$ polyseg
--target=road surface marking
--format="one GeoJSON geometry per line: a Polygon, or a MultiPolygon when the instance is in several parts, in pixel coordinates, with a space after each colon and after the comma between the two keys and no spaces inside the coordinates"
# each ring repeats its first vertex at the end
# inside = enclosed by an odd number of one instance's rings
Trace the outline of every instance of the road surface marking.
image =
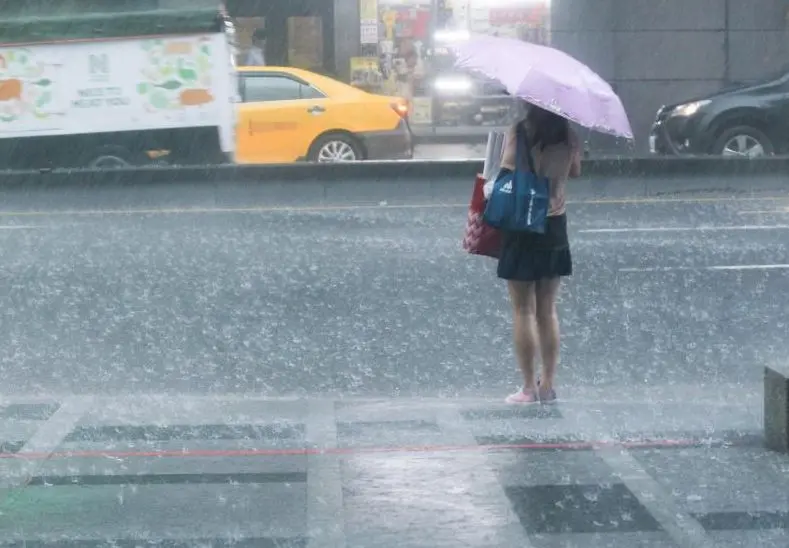
{"type": "Polygon", "coordinates": [[[315,448],[315,453],[307,453],[307,506],[308,548],[345,548],[347,544],[345,532],[344,505],[340,456],[336,454],[338,439],[334,400],[311,400],[308,404],[308,412],[306,428],[306,441],[308,446],[315,448]]]}
{"type": "Polygon", "coordinates": [[[18,454],[31,453],[49,453],[54,452],[83,416],[92,406],[93,398],[80,396],[66,399],[54,414],[36,432],[25,444],[20,450],[18,454]]]}
{"type": "Polygon", "coordinates": [[[567,204],[630,204],[644,204],[683,203],[715,203],[730,202],[734,204],[742,202],[758,202],[760,201],[773,202],[777,200],[785,200],[789,199],[785,194],[781,196],[764,196],[758,197],[754,196],[708,197],[660,197],[628,198],[605,198],[581,200],[567,200],[567,204]]]}
{"type": "Polygon", "coordinates": [[[789,229],[789,225],[742,225],[736,226],[718,225],[716,226],[680,227],[639,227],[617,228],[606,228],[584,229],[578,230],[579,233],[590,234],[607,234],[630,233],[637,232],[646,233],[695,232],[741,231],[772,230],[785,230],[789,229]]]}
{"type": "MultiPolygon", "coordinates": [[[[284,212],[318,212],[411,209],[445,209],[468,208],[468,202],[452,203],[389,204],[384,201],[372,204],[295,206],[218,207],[172,208],[106,209],[27,211],[0,210],[0,217],[84,216],[190,214],[255,213],[284,212]]],[[[787,196],[767,196],[761,197],[661,198],[596,199],[580,200],[568,200],[567,204],[576,205],[648,205],[670,203],[721,203],[728,202],[735,204],[745,201],[770,201],[787,199],[787,196]]]]}
{"type": "Polygon", "coordinates": [[[43,228],[43,226],[39,225],[0,225],[0,230],[17,230],[32,229],[43,228]]]}
{"type": "MultiPolygon", "coordinates": [[[[509,499],[489,459],[486,451],[469,454],[464,461],[464,470],[473,470],[474,483],[473,487],[475,504],[482,499],[481,506],[499,519],[503,518],[505,522],[502,527],[497,533],[503,537],[502,545],[529,548],[534,546],[515,512],[509,499]]],[[[481,448],[474,435],[461,415],[459,406],[454,405],[437,410],[435,416],[442,436],[461,446],[472,448],[481,448]]],[[[463,480],[459,478],[459,483],[463,485],[463,480]]]]}
{"type": "Polygon", "coordinates": [[[789,213],[789,208],[781,208],[783,209],[767,210],[745,210],[737,212],[741,215],[748,215],[771,214],[785,214],[789,213]]]}
{"type": "Polygon", "coordinates": [[[681,548],[715,548],[716,545],[700,523],[691,515],[685,512],[676,502],[672,494],[659,484],[627,450],[616,448],[597,449],[595,453],[618,475],[620,480],[649,512],[673,541],[681,548]]]}
{"type": "Polygon", "coordinates": [[[618,269],[619,272],[628,273],[653,272],[688,271],[737,271],[760,270],[784,270],[789,269],[789,264],[762,264],[760,265],[728,265],[706,266],[684,267],[655,267],[633,268],[624,268],[618,269]]]}
{"type": "Polygon", "coordinates": [[[16,454],[15,458],[21,459],[24,464],[22,470],[15,470],[11,473],[5,473],[0,481],[0,485],[4,488],[14,487],[26,484],[38,471],[51,456],[84,415],[90,408],[93,401],[91,397],[77,396],[63,400],[58,409],[35,433],[16,454]],[[25,456],[30,455],[34,457],[29,459],[25,456]]]}
{"type": "MultiPolygon", "coordinates": [[[[707,534],[702,525],[676,503],[675,498],[652,477],[638,461],[623,446],[608,445],[595,448],[595,454],[599,457],[612,469],[619,479],[647,510],[678,547],[685,548],[714,548],[715,544],[707,534]]],[[[578,410],[575,417],[579,422],[593,426],[602,437],[608,433],[587,410],[578,410]]]]}

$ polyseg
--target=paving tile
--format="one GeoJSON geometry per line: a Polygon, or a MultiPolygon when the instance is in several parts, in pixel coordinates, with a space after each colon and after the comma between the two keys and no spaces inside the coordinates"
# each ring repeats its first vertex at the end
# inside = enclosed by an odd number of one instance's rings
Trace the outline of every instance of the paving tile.
{"type": "Polygon", "coordinates": [[[784,529],[774,529],[776,530],[754,531],[721,531],[708,533],[715,543],[716,548],[786,548],[789,544],[789,531],[784,529]]]}
{"type": "Polygon", "coordinates": [[[522,449],[555,451],[558,447],[567,450],[590,450],[593,448],[589,444],[589,437],[578,434],[569,434],[565,436],[559,437],[554,433],[532,433],[531,435],[509,434],[493,434],[475,435],[477,444],[485,446],[523,446],[522,449]]]}
{"type": "Polygon", "coordinates": [[[590,533],[584,534],[557,534],[549,535],[541,534],[530,536],[534,548],[680,548],[664,533],[649,533],[639,532],[633,533],[599,534],[590,533]]]}
{"type": "Polygon", "coordinates": [[[461,415],[464,419],[469,421],[482,420],[511,420],[515,419],[528,420],[561,419],[564,418],[558,405],[545,406],[541,405],[536,406],[506,407],[500,406],[480,407],[461,410],[461,415]]]}
{"type": "Polygon", "coordinates": [[[367,401],[359,402],[351,400],[339,400],[334,403],[335,413],[338,422],[372,422],[433,420],[436,408],[446,407],[447,403],[424,402],[419,400],[405,399],[389,399],[380,401],[367,401]]]}
{"type": "Polygon", "coordinates": [[[0,453],[5,454],[9,454],[16,453],[25,445],[26,441],[24,440],[14,440],[12,441],[0,441],[0,453]]]}
{"type": "Polygon", "coordinates": [[[478,440],[492,441],[496,444],[507,443],[507,440],[527,439],[534,440],[594,440],[599,429],[589,428],[585,429],[581,426],[568,420],[541,419],[539,420],[478,420],[466,422],[467,427],[478,440]]]}
{"type": "Polygon", "coordinates": [[[151,425],[79,426],[65,438],[64,442],[109,442],[138,440],[153,441],[226,440],[304,439],[305,426],[301,424],[280,423],[259,425],[253,424],[241,424],[231,425],[225,424],[171,425],[165,426],[151,425]]]}
{"type": "Polygon", "coordinates": [[[387,447],[410,446],[431,446],[443,444],[441,430],[436,422],[421,420],[410,421],[400,420],[398,421],[376,422],[337,422],[338,446],[346,448],[351,447],[387,447]]]}
{"type": "Polygon", "coordinates": [[[178,485],[209,485],[282,484],[306,483],[307,474],[302,472],[278,473],[267,472],[225,473],[204,473],[136,474],[46,475],[39,475],[31,477],[26,484],[30,487],[43,486],[49,487],[72,486],[106,486],[110,485],[123,486],[178,485]]]}
{"type": "Polygon", "coordinates": [[[163,485],[76,487],[30,487],[9,491],[0,501],[0,538],[19,541],[23,538],[84,538],[88,539],[113,538],[209,538],[218,536],[218,532],[227,536],[303,538],[306,534],[306,484],[225,484],[221,485],[163,485]]]}
{"type": "Polygon", "coordinates": [[[32,463],[26,460],[14,458],[0,459],[0,501],[8,489],[15,488],[24,484],[31,475],[31,464],[40,465],[41,463],[32,463]]]}
{"type": "Polygon", "coordinates": [[[631,532],[661,532],[661,527],[647,510],[628,489],[625,485],[617,483],[606,485],[549,485],[506,487],[506,492],[513,505],[515,511],[528,534],[551,533],[608,533],[631,532]]]}
{"type": "Polygon", "coordinates": [[[681,405],[627,404],[608,403],[588,409],[589,414],[615,434],[630,433],[640,433],[644,435],[656,432],[689,431],[705,432],[711,435],[718,431],[742,430],[747,431],[760,431],[763,426],[763,411],[758,407],[728,406],[717,406],[712,413],[709,406],[686,403],[681,405]]]}
{"type": "Polygon", "coordinates": [[[368,421],[346,422],[341,421],[337,422],[338,435],[345,436],[351,436],[371,430],[398,430],[421,431],[427,431],[433,433],[439,433],[440,429],[438,425],[435,421],[421,420],[393,420],[389,421],[368,421]]]}
{"type": "Polygon", "coordinates": [[[347,545],[354,548],[378,548],[392,546],[400,548],[456,548],[460,546],[484,548],[506,546],[502,531],[509,525],[504,510],[492,498],[490,486],[480,486],[478,460],[465,458],[458,454],[398,455],[357,455],[343,459],[344,493],[347,545]]]}
{"type": "Polygon", "coordinates": [[[254,399],[225,399],[206,397],[152,397],[140,396],[111,399],[100,399],[97,403],[83,418],[83,424],[107,425],[128,424],[138,425],[155,424],[183,424],[187,425],[212,423],[235,424],[252,424],[267,423],[276,421],[303,422],[306,416],[307,402],[300,400],[286,401],[254,399]]]}
{"type": "Polygon", "coordinates": [[[57,411],[60,406],[58,403],[15,403],[0,407],[0,420],[30,420],[43,421],[47,420],[57,411]]]}
{"type": "Polygon", "coordinates": [[[656,430],[651,432],[630,432],[621,431],[614,434],[613,439],[623,443],[631,443],[631,442],[648,444],[654,441],[655,449],[667,450],[688,448],[688,445],[672,445],[673,441],[688,442],[695,446],[708,448],[734,446],[739,447],[753,447],[760,448],[764,447],[764,433],[759,431],[719,430],[714,432],[695,430],[656,430]]]}
{"type": "Polygon", "coordinates": [[[612,469],[600,458],[591,451],[557,451],[519,451],[491,452],[488,457],[488,461],[502,484],[507,487],[542,485],[590,485],[614,483],[618,481],[612,469]]]}
{"type": "Polygon", "coordinates": [[[56,451],[62,453],[73,451],[82,453],[87,452],[110,452],[123,453],[139,454],[148,452],[171,456],[175,453],[222,451],[227,452],[260,451],[261,453],[278,451],[295,453],[304,452],[307,445],[304,439],[271,439],[203,440],[140,441],[128,440],[112,442],[87,442],[83,441],[63,443],[58,446],[56,451]]]}
{"type": "Polygon", "coordinates": [[[261,473],[284,474],[298,473],[305,474],[307,470],[307,455],[266,455],[264,456],[242,456],[180,457],[161,457],[157,456],[126,458],[107,456],[98,456],[90,458],[51,458],[42,463],[37,473],[42,476],[115,474],[126,475],[153,474],[173,474],[186,473],[203,474],[207,473],[226,474],[238,473],[242,474],[261,473]]]}
{"type": "Polygon", "coordinates": [[[631,454],[642,464],[647,472],[651,475],[673,495],[679,507],[689,514],[703,514],[715,512],[766,511],[776,511],[789,510],[789,461],[785,456],[754,447],[733,447],[729,448],[704,448],[667,451],[663,450],[632,450],[631,454]]]}
{"type": "Polygon", "coordinates": [[[76,540],[58,540],[48,541],[34,540],[16,541],[8,543],[0,542],[0,548],[307,548],[307,538],[274,538],[258,537],[256,538],[197,538],[178,540],[160,540],[152,541],[129,539],[114,539],[92,540],[83,538],[76,540]]]}
{"type": "Polygon", "coordinates": [[[41,427],[42,423],[41,421],[24,420],[8,420],[4,421],[0,421],[0,440],[27,440],[34,435],[37,430],[41,427]]]}
{"type": "Polygon", "coordinates": [[[789,529],[789,511],[732,511],[728,512],[718,512],[693,515],[706,530],[714,530],[718,531],[729,530],[754,530],[789,529]]]}

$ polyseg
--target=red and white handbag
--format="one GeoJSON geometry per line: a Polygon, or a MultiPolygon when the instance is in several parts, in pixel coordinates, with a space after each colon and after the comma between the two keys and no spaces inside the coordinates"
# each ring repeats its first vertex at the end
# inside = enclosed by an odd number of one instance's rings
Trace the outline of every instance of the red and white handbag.
{"type": "Polygon", "coordinates": [[[471,254],[485,256],[498,259],[501,246],[501,232],[485,224],[483,220],[483,215],[485,207],[485,201],[483,188],[486,182],[482,175],[478,175],[475,181],[468,213],[466,228],[462,244],[465,251],[471,254]]]}

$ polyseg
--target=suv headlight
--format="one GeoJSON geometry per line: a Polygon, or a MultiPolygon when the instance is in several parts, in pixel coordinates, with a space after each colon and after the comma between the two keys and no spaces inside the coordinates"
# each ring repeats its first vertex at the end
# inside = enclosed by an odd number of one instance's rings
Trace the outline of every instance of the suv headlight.
{"type": "Polygon", "coordinates": [[[698,112],[698,110],[709,104],[712,101],[708,100],[700,100],[675,107],[670,115],[675,116],[689,117],[698,112]]]}
{"type": "Polygon", "coordinates": [[[440,93],[461,94],[470,93],[473,88],[473,83],[470,78],[459,76],[452,76],[448,77],[440,77],[436,78],[433,85],[436,91],[440,93]]]}

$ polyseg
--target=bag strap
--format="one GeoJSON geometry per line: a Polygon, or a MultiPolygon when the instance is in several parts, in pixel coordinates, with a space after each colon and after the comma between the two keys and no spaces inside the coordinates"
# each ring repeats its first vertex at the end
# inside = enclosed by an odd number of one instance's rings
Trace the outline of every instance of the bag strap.
{"type": "Polygon", "coordinates": [[[531,151],[531,146],[528,139],[527,133],[522,122],[517,124],[516,135],[517,142],[516,149],[516,164],[519,168],[524,167],[523,163],[524,155],[530,172],[536,175],[536,171],[533,157],[531,151]]]}

